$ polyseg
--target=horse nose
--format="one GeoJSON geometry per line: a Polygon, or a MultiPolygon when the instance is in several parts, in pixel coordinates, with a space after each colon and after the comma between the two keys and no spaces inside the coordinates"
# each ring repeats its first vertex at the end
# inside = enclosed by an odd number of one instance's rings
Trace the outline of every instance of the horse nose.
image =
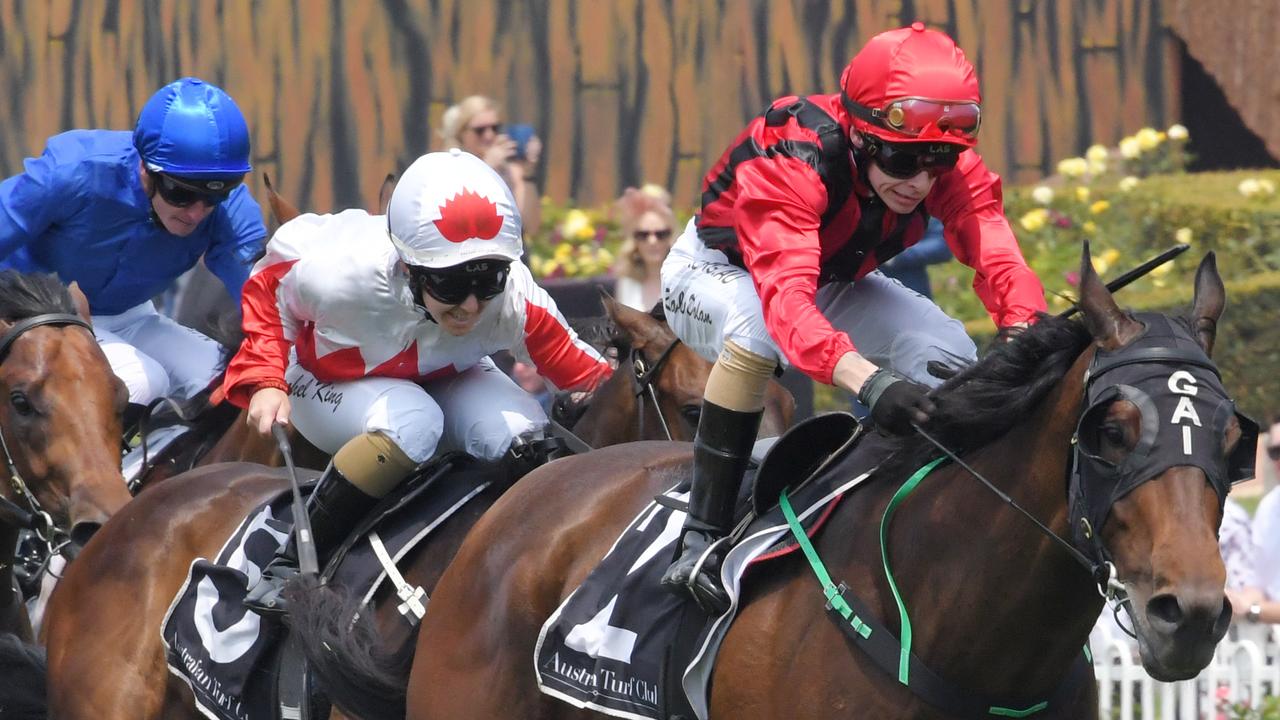
{"type": "Polygon", "coordinates": [[[1221,589],[1186,589],[1155,594],[1147,603],[1147,615],[1153,629],[1165,635],[1186,634],[1207,634],[1216,635],[1220,628],[1224,630],[1231,617],[1230,605],[1221,589]]]}
{"type": "Polygon", "coordinates": [[[102,527],[102,523],[94,521],[76,522],[72,527],[69,535],[70,545],[68,549],[71,551],[69,555],[73,557],[79,553],[97,531],[102,527]]]}

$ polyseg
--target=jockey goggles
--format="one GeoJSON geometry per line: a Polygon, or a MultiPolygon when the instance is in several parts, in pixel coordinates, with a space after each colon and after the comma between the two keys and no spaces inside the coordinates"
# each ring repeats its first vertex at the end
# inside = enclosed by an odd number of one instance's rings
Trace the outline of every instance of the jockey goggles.
{"type": "Polygon", "coordinates": [[[479,302],[491,300],[505,290],[510,267],[509,261],[489,260],[469,261],[463,265],[442,269],[408,266],[412,285],[424,291],[436,300],[447,305],[459,305],[473,294],[479,302]]]}
{"type": "Polygon", "coordinates": [[[955,168],[960,153],[964,148],[958,145],[943,142],[933,143],[890,143],[870,134],[862,133],[866,155],[887,175],[896,179],[910,179],[923,171],[928,173],[930,177],[936,177],[955,168]]]}
{"type": "Polygon", "coordinates": [[[893,101],[878,109],[862,105],[845,96],[843,100],[850,113],[867,122],[890,131],[912,137],[921,136],[943,138],[948,134],[971,140],[976,138],[981,122],[981,107],[972,101],[945,101],[922,98],[904,98],[893,101]]]}
{"type": "Polygon", "coordinates": [[[199,201],[210,207],[214,207],[227,199],[232,191],[242,182],[243,178],[227,180],[223,179],[179,179],[164,173],[148,170],[156,191],[166,203],[176,208],[187,208],[199,201]]]}

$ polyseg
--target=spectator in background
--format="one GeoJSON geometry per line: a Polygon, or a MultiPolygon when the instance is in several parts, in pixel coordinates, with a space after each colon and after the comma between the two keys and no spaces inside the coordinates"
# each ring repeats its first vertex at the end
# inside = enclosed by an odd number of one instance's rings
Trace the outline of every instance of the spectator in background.
{"type": "Polygon", "coordinates": [[[512,364],[510,374],[519,386],[535,398],[549,416],[551,412],[553,396],[545,381],[539,373],[535,365],[516,360],[512,364]]]}
{"type": "MultiPolygon", "coordinates": [[[[1257,508],[1253,522],[1253,540],[1258,552],[1256,566],[1259,584],[1266,599],[1270,600],[1277,611],[1274,618],[1267,621],[1280,623],[1280,490],[1274,488],[1262,498],[1257,508]]],[[[1268,434],[1262,443],[1273,469],[1280,471],[1280,415],[1273,417],[1268,434]]]]}
{"type": "Polygon", "coordinates": [[[670,205],[670,193],[656,185],[648,184],[640,189],[628,188],[616,202],[615,206],[623,238],[615,270],[618,279],[615,291],[616,299],[624,305],[647,312],[662,298],[660,271],[673,242],[676,219],[670,205]]]}
{"type": "Polygon", "coordinates": [[[440,133],[444,142],[444,149],[459,148],[479,157],[499,173],[512,191],[522,217],[522,225],[526,233],[537,232],[541,221],[540,196],[537,184],[537,169],[543,144],[536,135],[527,141],[524,157],[519,156],[516,142],[505,134],[499,106],[492,98],[473,94],[450,107],[442,115],[440,133]]]}
{"type": "Polygon", "coordinates": [[[930,282],[926,269],[928,265],[947,262],[954,257],[944,239],[942,222],[938,219],[930,217],[924,235],[919,241],[880,266],[880,270],[884,275],[897,280],[907,287],[928,298],[932,298],[930,282]]]}

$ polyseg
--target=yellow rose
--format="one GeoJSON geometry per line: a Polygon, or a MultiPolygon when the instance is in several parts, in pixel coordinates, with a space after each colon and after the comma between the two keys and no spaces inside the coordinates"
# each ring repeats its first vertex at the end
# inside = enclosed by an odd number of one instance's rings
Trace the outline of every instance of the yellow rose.
{"type": "Polygon", "coordinates": [[[1120,154],[1127,159],[1133,159],[1139,157],[1141,150],[1140,145],[1135,137],[1130,136],[1122,139],[1119,144],[1120,154]]]}
{"type": "Polygon", "coordinates": [[[598,257],[601,264],[605,266],[609,266],[612,265],[615,259],[610,251],[602,248],[599,252],[598,257]]]}
{"type": "Polygon", "coordinates": [[[1109,152],[1107,148],[1100,144],[1094,144],[1087,149],[1085,156],[1090,162],[1097,163],[1105,163],[1109,156],[1109,152]]]}
{"type": "Polygon", "coordinates": [[[564,274],[568,277],[576,277],[579,273],[579,265],[573,260],[571,259],[563,263],[564,274]]]}
{"type": "Polygon", "coordinates": [[[1127,176],[1121,180],[1118,185],[1119,189],[1124,192],[1128,192],[1134,189],[1139,183],[1139,179],[1134,176],[1127,176]]]}
{"type": "Polygon", "coordinates": [[[1098,200],[1090,205],[1090,212],[1093,214],[1100,214],[1106,211],[1110,207],[1110,203],[1106,200],[1098,200]]]}
{"type": "Polygon", "coordinates": [[[1271,195],[1275,194],[1276,190],[1276,186],[1271,180],[1264,178],[1258,180],[1259,189],[1262,194],[1271,195]]]}
{"type": "Polygon", "coordinates": [[[1188,139],[1189,133],[1186,127],[1180,124],[1174,124],[1168,128],[1167,133],[1168,138],[1175,141],[1182,141],[1188,139]]]}
{"type": "Polygon", "coordinates": [[[1238,184],[1238,192],[1246,198],[1252,197],[1260,192],[1261,188],[1257,179],[1253,178],[1247,178],[1238,184]]]}
{"type": "Polygon", "coordinates": [[[1033,200],[1041,205],[1047,205],[1051,203],[1054,197],[1054,190],[1046,185],[1041,185],[1034,188],[1031,194],[1033,200]]]}
{"type": "Polygon", "coordinates": [[[1139,130],[1134,136],[1140,150],[1144,151],[1148,151],[1152,150],[1158,146],[1162,140],[1159,133],[1152,128],[1146,127],[1139,130]]]}
{"type": "Polygon", "coordinates": [[[1075,192],[1077,200],[1081,202],[1087,202],[1090,196],[1090,188],[1082,186],[1081,187],[1077,187],[1075,192]]]}
{"type": "Polygon", "coordinates": [[[1038,208],[1030,211],[1023,215],[1019,221],[1022,227],[1028,231],[1035,232],[1044,227],[1048,219],[1048,212],[1042,208],[1038,208]]]}
{"type": "Polygon", "coordinates": [[[1108,266],[1115,263],[1120,257],[1120,252],[1113,248],[1109,248],[1100,254],[1098,259],[1105,263],[1108,266]]]}
{"type": "Polygon", "coordinates": [[[1167,275],[1172,270],[1173,266],[1172,262],[1167,262],[1160,265],[1150,271],[1151,275],[1158,278],[1167,275]]]}
{"type": "Polygon", "coordinates": [[[562,264],[567,261],[572,257],[574,250],[573,246],[567,242],[560,242],[556,247],[554,253],[554,259],[562,264]]]}
{"type": "Polygon", "coordinates": [[[1105,161],[1098,161],[1088,160],[1088,172],[1090,175],[1097,176],[1104,174],[1106,172],[1107,168],[1105,161]]]}
{"type": "Polygon", "coordinates": [[[1182,227],[1175,231],[1175,238],[1176,242],[1184,244],[1190,244],[1193,240],[1193,232],[1191,228],[1187,227],[1182,227]]]}
{"type": "Polygon", "coordinates": [[[1100,256],[1093,258],[1093,265],[1096,272],[1100,275],[1105,274],[1111,266],[1111,262],[1108,261],[1105,256],[1100,256]]]}
{"type": "MultiPolygon", "coordinates": [[[[579,237],[583,229],[591,227],[591,221],[589,217],[584,211],[575,208],[568,211],[565,216],[561,226],[561,233],[566,238],[574,238],[579,237]]],[[[591,234],[594,234],[594,229],[590,229],[591,234]]]]}
{"type": "Polygon", "coordinates": [[[1088,171],[1088,163],[1083,157],[1075,157],[1065,159],[1059,162],[1057,166],[1058,173],[1069,178],[1077,178],[1082,176],[1088,171]]]}
{"type": "Polygon", "coordinates": [[[1082,225],[1082,230],[1086,235],[1091,236],[1096,235],[1097,228],[1096,224],[1092,221],[1085,221],[1082,225]]]}

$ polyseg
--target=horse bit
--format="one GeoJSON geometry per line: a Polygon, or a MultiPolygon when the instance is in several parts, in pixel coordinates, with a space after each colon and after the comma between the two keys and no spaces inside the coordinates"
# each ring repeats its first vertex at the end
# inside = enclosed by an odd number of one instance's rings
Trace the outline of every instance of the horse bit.
{"type": "MultiPolygon", "coordinates": [[[[0,494],[0,519],[20,529],[32,530],[44,545],[47,551],[41,570],[47,565],[49,559],[69,543],[70,532],[55,523],[50,514],[39,502],[19,472],[1,428],[0,429],[0,447],[9,476],[9,485],[18,499],[26,502],[27,509],[0,494]]],[[[90,324],[77,315],[62,313],[48,313],[34,316],[14,323],[0,339],[0,364],[4,361],[11,346],[26,331],[42,326],[79,326],[93,332],[90,324]]]]}
{"type": "MultiPolygon", "coordinates": [[[[667,440],[673,440],[668,424],[663,414],[653,383],[656,376],[668,359],[675,348],[681,341],[677,337],[662,352],[652,366],[648,366],[642,350],[633,347],[631,351],[631,357],[635,390],[635,396],[640,399],[642,395],[647,395],[654,407],[667,440]]],[[[637,415],[639,427],[639,437],[644,438],[644,427],[645,405],[643,399],[637,405],[637,415]]]]}

